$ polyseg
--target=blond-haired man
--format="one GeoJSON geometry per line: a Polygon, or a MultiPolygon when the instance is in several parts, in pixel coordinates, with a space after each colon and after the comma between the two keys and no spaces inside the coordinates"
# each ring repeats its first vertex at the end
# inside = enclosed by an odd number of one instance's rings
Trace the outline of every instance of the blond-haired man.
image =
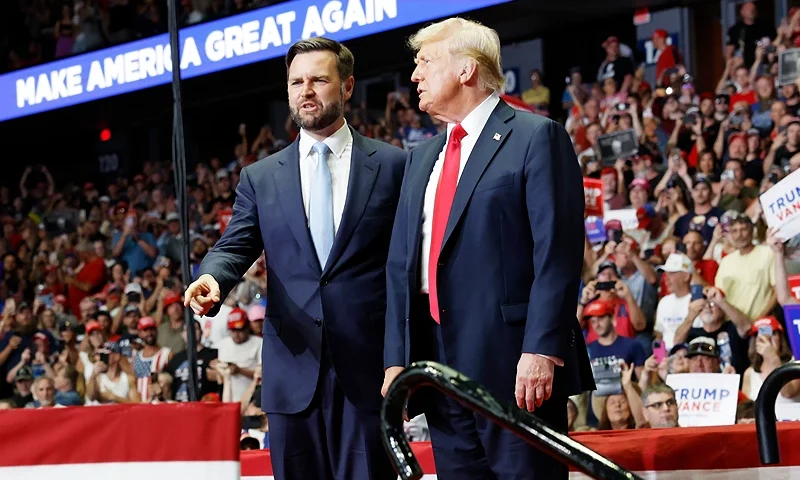
{"type": "MultiPolygon", "coordinates": [[[[541,116],[515,111],[498,97],[503,85],[498,33],[475,22],[454,18],[424,28],[409,39],[418,64],[411,78],[418,86],[420,109],[448,124],[447,131],[417,146],[409,156],[391,242],[387,268],[387,309],[384,392],[403,367],[416,360],[432,360],[447,364],[482,384],[503,401],[514,401],[565,433],[567,429],[567,396],[594,388],[586,348],[575,314],[583,251],[583,200],[581,175],[569,137],[561,126],[541,116]]],[[[410,414],[426,412],[439,479],[567,479],[567,468],[490,421],[436,394],[429,394],[409,406],[410,414]]]]}

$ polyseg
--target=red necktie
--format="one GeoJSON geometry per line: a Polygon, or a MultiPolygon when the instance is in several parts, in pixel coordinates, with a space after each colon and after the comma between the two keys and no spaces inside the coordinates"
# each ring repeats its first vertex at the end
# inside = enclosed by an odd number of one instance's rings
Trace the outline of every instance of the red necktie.
{"type": "Polygon", "coordinates": [[[432,318],[440,324],[440,314],[437,293],[437,267],[442,244],[457,186],[461,159],[461,140],[468,134],[459,123],[452,129],[446,150],[441,175],[437,187],[434,204],[429,261],[428,268],[428,282],[430,311],[432,318]]]}

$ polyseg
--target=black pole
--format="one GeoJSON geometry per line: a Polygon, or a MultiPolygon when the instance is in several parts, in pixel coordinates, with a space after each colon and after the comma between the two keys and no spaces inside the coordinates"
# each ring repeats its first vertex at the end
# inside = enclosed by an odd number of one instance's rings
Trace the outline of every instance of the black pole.
{"type": "MultiPolygon", "coordinates": [[[[175,0],[168,0],[168,18],[169,40],[172,63],[172,84],[174,113],[173,120],[173,163],[176,198],[180,220],[182,241],[181,266],[182,282],[185,290],[192,281],[189,250],[188,211],[186,188],[186,158],[183,125],[181,88],[179,35],[177,21],[178,10],[175,0]]],[[[188,391],[190,401],[198,401],[198,395],[197,348],[195,336],[193,311],[189,308],[184,308],[185,323],[187,343],[187,361],[190,366],[189,371],[188,391]]]]}
{"type": "Polygon", "coordinates": [[[391,385],[383,403],[381,418],[384,445],[396,471],[402,480],[418,480],[424,475],[414,456],[403,430],[403,413],[408,398],[417,388],[430,385],[470,409],[481,413],[499,425],[512,432],[540,450],[594,478],[609,480],[641,480],[641,478],[585,446],[548,426],[534,415],[513,405],[504,405],[480,385],[453,369],[437,363],[425,361],[413,364],[399,375],[391,385]]]}
{"type": "Polygon", "coordinates": [[[792,361],[784,364],[773,370],[761,386],[756,402],[756,426],[760,458],[762,465],[780,464],[780,451],[777,433],[775,410],[777,397],[781,389],[789,382],[800,378],[800,362],[792,361]]]}

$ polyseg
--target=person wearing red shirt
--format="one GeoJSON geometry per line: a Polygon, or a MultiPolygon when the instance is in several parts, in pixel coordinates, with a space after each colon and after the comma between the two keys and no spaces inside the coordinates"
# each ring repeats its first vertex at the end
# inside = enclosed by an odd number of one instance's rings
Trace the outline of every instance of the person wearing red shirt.
{"type": "Polygon", "coordinates": [[[654,47],[657,51],[656,58],[656,79],[657,85],[664,85],[668,82],[664,80],[665,72],[683,63],[683,58],[676,46],[667,44],[669,36],[667,31],[662,29],[658,29],[652,34],[651,38],[654,47]]]}
{"type": "Polygon", "coordinates": [[[106,269],[104,260],[96,256],[91,245],[85,242],[81,242],[76,248],[80,264],[69,274],[64,277],[64,281],[67,286],[69,303],[72,312],[75,314],[80,311],[80,302],[88,296],[96,292],[102,287],[106,280],[106,269]]]}
{"type": "Polygon", "coordinates": [[[645,317],[625,282],[621,280],[620,273],[616,265],[610,261],[605,261],[599,265],[596,279],[588,283],[583,289],[577,311],[577,316],[581,321],[581,326],[586,330],[586,344],[591,343],[597,339],[597,334],[593,329],[591,322],[587,322],[584,313],[585,306],[597,299],[614,304],[614,323],[617,333],[621,336],[632,338],[636,336],[636,331],[645,329],[645,317]],[[606,289],[608,284],[613,284],[612,288],[606,289]]]}
{"type": "Polygon", "coordinates": [[[733,77],[735,84],[739,86],[738,92],[733,95],[730,100],[730,110],[733,111],[738,102],[743,102],[752,105],[758,101],[755,90],[752,89],[750,79],[750,72],[748,68],[740,64],[736,69],[733,77]]]}

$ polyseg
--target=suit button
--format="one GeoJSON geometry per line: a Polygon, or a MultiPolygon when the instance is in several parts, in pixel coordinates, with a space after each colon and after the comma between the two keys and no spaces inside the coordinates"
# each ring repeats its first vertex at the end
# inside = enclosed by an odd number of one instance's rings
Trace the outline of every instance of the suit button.
{"type": "Polygon", "coordinates": [[[438,266],[444,266],[444,262],[439,261],[438,264],[438,266]]]}
{"type": "Polygon", "coordinates": [[[314,320],[314,324],[318,327],[320,327],[322,324],[322,320],[318,318],[314,320]]]}
{"type": "Polygon", "coordinates": [[[328,281],[327,279],[322,279],[321,281],[321,285],[323,286],[327,286],[329,282],[328,281]]]}

